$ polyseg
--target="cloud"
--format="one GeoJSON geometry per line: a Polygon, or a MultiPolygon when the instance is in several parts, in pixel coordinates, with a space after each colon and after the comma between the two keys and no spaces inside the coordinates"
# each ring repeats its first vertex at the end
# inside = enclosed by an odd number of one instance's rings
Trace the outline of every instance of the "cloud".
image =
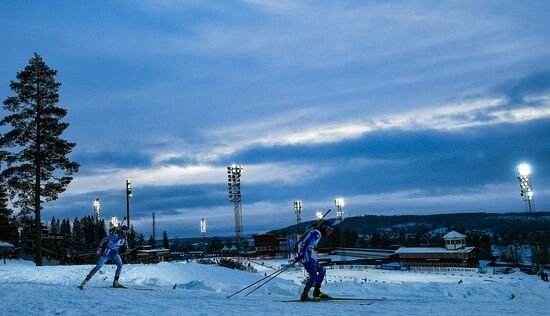
{"type": "MultiPolygon", "coordinates": [[[[175,150],[155,154],[154,160],[159,163],[169,159],[180,157],[195,159],[199,161],[215,161],[252,147],[305,146],[343,142],[358,139],[366,135],[382,131],[398,130],[415,132],[427,130],[440,131],[454,131],[477,127],[486,127],[501,124],[518,124],[550,117],[550,100],[547,95],[529,96],[529,98],[521,103],[510,107],[508,99],[496,97],[492,98],[483,98],[448,104],[437,107],[426,107],[401,113],[402,114],[365,118],[355,117],[351,119],[338,117],[337,121],[327,122],[311,119],[306,122],[302,122],[301,118],[308,113],[316,117],[313,111],[303,110],[297,115],[292,112],[266,119],[252,122],[248,124],[242,123],[234,127],[218,129],[212,132],[209,138],[217,140],[215,144],[210,143],[202,144],[197,148],[187,146],[185,154],[175,150]],[[537,106],[529,106],[528,102],[535,99],[539,102],[537,106]],[[231,141],[226,141],[226,135],[231,135],[231,141]]],[[[334,109],[327,114],[338,112],[334,109]]]]}
{"type": "MultiPolygon", "coordinates": [[[[118,190],[126,179],[131,179],[132,184],[144,187],[149,186],[165,186],[227,183],[227,173],[226,166],[198,165],[179,166],[175,165],[162,165],[149,168],[111,169],[95,170],[96,174],[87,176],[76,176],[66,194],[73,195],[102,191],[118,190]]],[[[317,165],[267,163],[255,165],[246,165],[244,177],[248,183],[280,182],[285,183],[292,183],[317,177],[323,174],[328,167],[317,165]]]]}

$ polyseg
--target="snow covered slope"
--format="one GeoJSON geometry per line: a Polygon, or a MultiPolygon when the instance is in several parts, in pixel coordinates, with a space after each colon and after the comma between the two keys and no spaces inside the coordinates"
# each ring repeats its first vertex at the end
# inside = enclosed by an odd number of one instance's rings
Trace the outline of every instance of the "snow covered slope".
{"type": "Polygon", "coordinates": [[[30,262],[12,261],[0,266],[0,286],[1,304],[0,315],[95,315],[119,313],[134,315],[355,315],[424,315],[428,313],[439,315],[550,315],[550,286],[535,277],[517,273],[509,275],[481,275],[474,273],[438,274],[375,270],[328,270],[328,282],[323,288],[327,293],[339,296],[386,298],[371,305],[354,302],[287,303],[281,301],[297,298],[302,288],[300,281],[304,274],[298,270],[286,273],[248,297],[238,296],[228,299],[227,295],[261,278],[266,270],[256,274],[191,263],[164,263],[153,265],[124,265],[121,281],[130,289],[115,289],[110,287],[114,273],[114,265],[105,266],[90,282],[83,292],[76,287],[93,266],[58,266],[36,267],[30,262]],[[145,287],[153,291],[135,290],[145,287]]]}

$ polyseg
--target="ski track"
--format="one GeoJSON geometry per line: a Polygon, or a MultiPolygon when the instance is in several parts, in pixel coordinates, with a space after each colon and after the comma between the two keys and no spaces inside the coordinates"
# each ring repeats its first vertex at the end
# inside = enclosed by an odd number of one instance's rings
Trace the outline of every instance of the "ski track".
{"type": "Polygon", "coordinates": [[[95,315],[122,311],[138,315],[330,315],[338,314],[351,315],[424,315],[428,313],[439,315],[536,315],[550,314],[550,286],[532,276],[516,273],[509,276],[493,276],[473,274],[444,274],[373,270],[328,270],[329,282],[322,289],[333,296],[387,298],[367,306],[358,301],[304,303],[282,301],[297,298],[303,286],[299,283],[302,272],[292,271],[285,275],[285,279],[278,278],[248,297],[243,297],[246,291],[228,300],[226,296],[264,276],[217,267],[194,264],[163,263],[154,265],[125,265],[121,280],[129,289],[110,289],[115,266],[105,266],[89,283],[83,292],[77,286],[92,266],[76,266],[36,267],[26,264],[0,266],[0,300],[5,301],[0,308],[0,315],[95,315]],[[140,291],[131,288],[153,288],[155,291],[140,291]],[[178,284],[177,289],[171,289],[174,283],[178,284]],[[458,279],[463,280],[462,284],[456,283],[458,279]],[[509,298],[514,293],[514,299],[509,298]]]}

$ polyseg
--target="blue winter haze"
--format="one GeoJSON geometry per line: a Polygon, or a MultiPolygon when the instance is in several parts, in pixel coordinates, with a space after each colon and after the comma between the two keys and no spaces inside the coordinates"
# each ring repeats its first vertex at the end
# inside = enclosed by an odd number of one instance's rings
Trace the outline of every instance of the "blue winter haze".
{"type": "Polygon", "coordinates": [[[522,162],[530,163],[537,210],[547,211],[550,198],[550,1],[198,1],[154,0],[131,1],[1,1],[0,5],[0,98],[10,97],[9,83],[37,51],[58,74],[57,80],[62,83],[60,106],[67,108],[70,127],[63,137],[78,144],[71,157],[82,165],[79,173],[60,199],[45,205],[43,218],[92,215],[94,198],[100,197],[102,217],[125,215],[125,179],[133,180],[132,221],[145,236],[151,233],[151,213],[156,211],[157,231],[167,230],[171,238],[200,236],[199,218],[207,219],[207,236],[233,234],[233,209],[227,194],[226,166],[236,162],[245,166],[242,182],[244,232],[249,235],[295,223],[292,201],[303,200],[303,219],[313,219],[316,211],[334,207],[334,198],[345,198],[345,215],[376,214],[420,214],[481,211],[494,212],[524,211],[517,184],[515,167],[522,162]]]}

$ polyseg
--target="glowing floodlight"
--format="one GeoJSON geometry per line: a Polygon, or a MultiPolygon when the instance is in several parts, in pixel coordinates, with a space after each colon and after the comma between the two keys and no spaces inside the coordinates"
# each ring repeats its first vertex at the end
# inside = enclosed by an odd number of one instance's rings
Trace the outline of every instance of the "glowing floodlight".
{"type": "Polygon", "coordinates": [[[520,176],[529,176],[531,173],[531,168],[528,164],[522,163],[524,164],[520,164],[517,168],[518,172],[520,176]]]}

